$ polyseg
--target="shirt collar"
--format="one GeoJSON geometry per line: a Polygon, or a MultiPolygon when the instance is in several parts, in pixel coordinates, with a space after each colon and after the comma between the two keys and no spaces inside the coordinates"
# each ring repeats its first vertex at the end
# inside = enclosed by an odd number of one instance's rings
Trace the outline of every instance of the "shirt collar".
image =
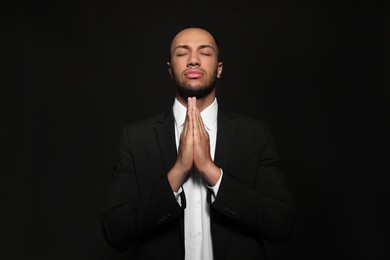
{"type": "MultiPolygon", "coordinates": [[[[217,116],[218,110],[218,106],[217,99],[215,98],[212,104],[211,104],[207,107],[201,112],[201,116],[204,124],[207,129],[207,130],[212,131],[216,129],[217,116]]],[[[186,114],[187,110],[188,109],[184,106],[175,98],[174,104],[173,107],[173,112],[175,120],[175,123],[177,127],[182,127],[185,121],[186,114]]]]}

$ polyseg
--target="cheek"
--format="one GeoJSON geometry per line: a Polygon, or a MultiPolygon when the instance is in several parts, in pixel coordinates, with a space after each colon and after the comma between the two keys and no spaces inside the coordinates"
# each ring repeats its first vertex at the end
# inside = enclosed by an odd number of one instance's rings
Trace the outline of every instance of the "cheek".
{"type": "Polygon", "coordinates": [[[177,58],[172,60],[171,63],[174,68],[180,68],[185,67],[187,63],[185,59],[182,56],[181,58],[177,58]]]}
{"type": "Polygon", "coordinates": [[[181,75],[185,68],[186,67],[184,67],[179,64],[172,64],[171,70],[172,68],[172,73],[176,75],[176,76],[181,75]]]}
{"type": "Polygon", "coordinates": [[[210,73],[214,73],[213,72],[218,70],[218,63],[217,63],[213,60],[207,60],[206,62],[205,60],[203,64],[202,62],[203,67],[210,73]]]}
{"type": "Polygon", "coordinates": [[[211,78],[217,76],[218,74],[218,67],[212,66],[211,66],[207,69],[208,77],[210,77],[211,78]]]}
{"type": "Polygon", "coordinates": [[[171,71],[172,75],[178,77],[176,76],[180,75],[180,70],[176,64],[171,64],[171,71]]]}

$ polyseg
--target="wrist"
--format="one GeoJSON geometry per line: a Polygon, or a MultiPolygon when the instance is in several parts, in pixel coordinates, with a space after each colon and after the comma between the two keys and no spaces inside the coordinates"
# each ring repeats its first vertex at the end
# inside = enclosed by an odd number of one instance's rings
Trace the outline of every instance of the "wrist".
{"type": "Polygon", "coordinates": [[[206,180],[210,186],[214,186],[217,182],[219,179],[221,174],[221,170],[215,163],[211,161],[210,163],[205,165],[202,170],[198,169],[198,170],[206,180]]]}
{"type": "Polygon", "coordinates": [[[184,165],[184,164],[178,161],[176,161],[176,162],[173,166],[171,170],[171,171],[175,172],[175,174],[184,176],[184,177],[189,173],[192,168],[192,165],[188,166],[189,165],[184,165]]]}
{"type": "Polygon", "coordinates": [[[172,189],[172,191],[177,192],[180,188],[185,178],[189,171],[190,170],[185,170],[175,164],[169,172],[168,171],[167,177],[169,182],[172,189]]]}

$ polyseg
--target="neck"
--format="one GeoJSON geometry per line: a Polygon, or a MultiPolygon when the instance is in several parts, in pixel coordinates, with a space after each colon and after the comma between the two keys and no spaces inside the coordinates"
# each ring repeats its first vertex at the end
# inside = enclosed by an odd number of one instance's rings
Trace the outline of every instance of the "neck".
{"type": "MultiPolygon", "coordinates": [[[[196,102],[200,112],[201,112],[210,105],[214,102],[215,98],[216,97],[214,92],[211,93],[205,97],[196,100],[198,101],[196,102]]],[[[184,106],[187,108],[187,106],[188,108],[187,99],[177,94],[176,93],[176,97],[179,102],[184,106]]]]}

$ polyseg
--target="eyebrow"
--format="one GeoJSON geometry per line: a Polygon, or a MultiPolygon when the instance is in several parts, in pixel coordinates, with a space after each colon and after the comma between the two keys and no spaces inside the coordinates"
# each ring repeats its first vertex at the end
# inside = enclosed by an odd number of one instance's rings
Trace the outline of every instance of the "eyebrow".
{"type": "MultiPolygon", "coordinates": [[[[212,45],[206,44],[202,45],[201,45],[197,48],[200,49],[211,48],[214,52],[215,50],[215,49],[212,45]]],[[[172,50],[174,51],[179,48],[183,48],[189,50],[190,50],[190,46],[188,45],[178,45],[172,50]]]]}

